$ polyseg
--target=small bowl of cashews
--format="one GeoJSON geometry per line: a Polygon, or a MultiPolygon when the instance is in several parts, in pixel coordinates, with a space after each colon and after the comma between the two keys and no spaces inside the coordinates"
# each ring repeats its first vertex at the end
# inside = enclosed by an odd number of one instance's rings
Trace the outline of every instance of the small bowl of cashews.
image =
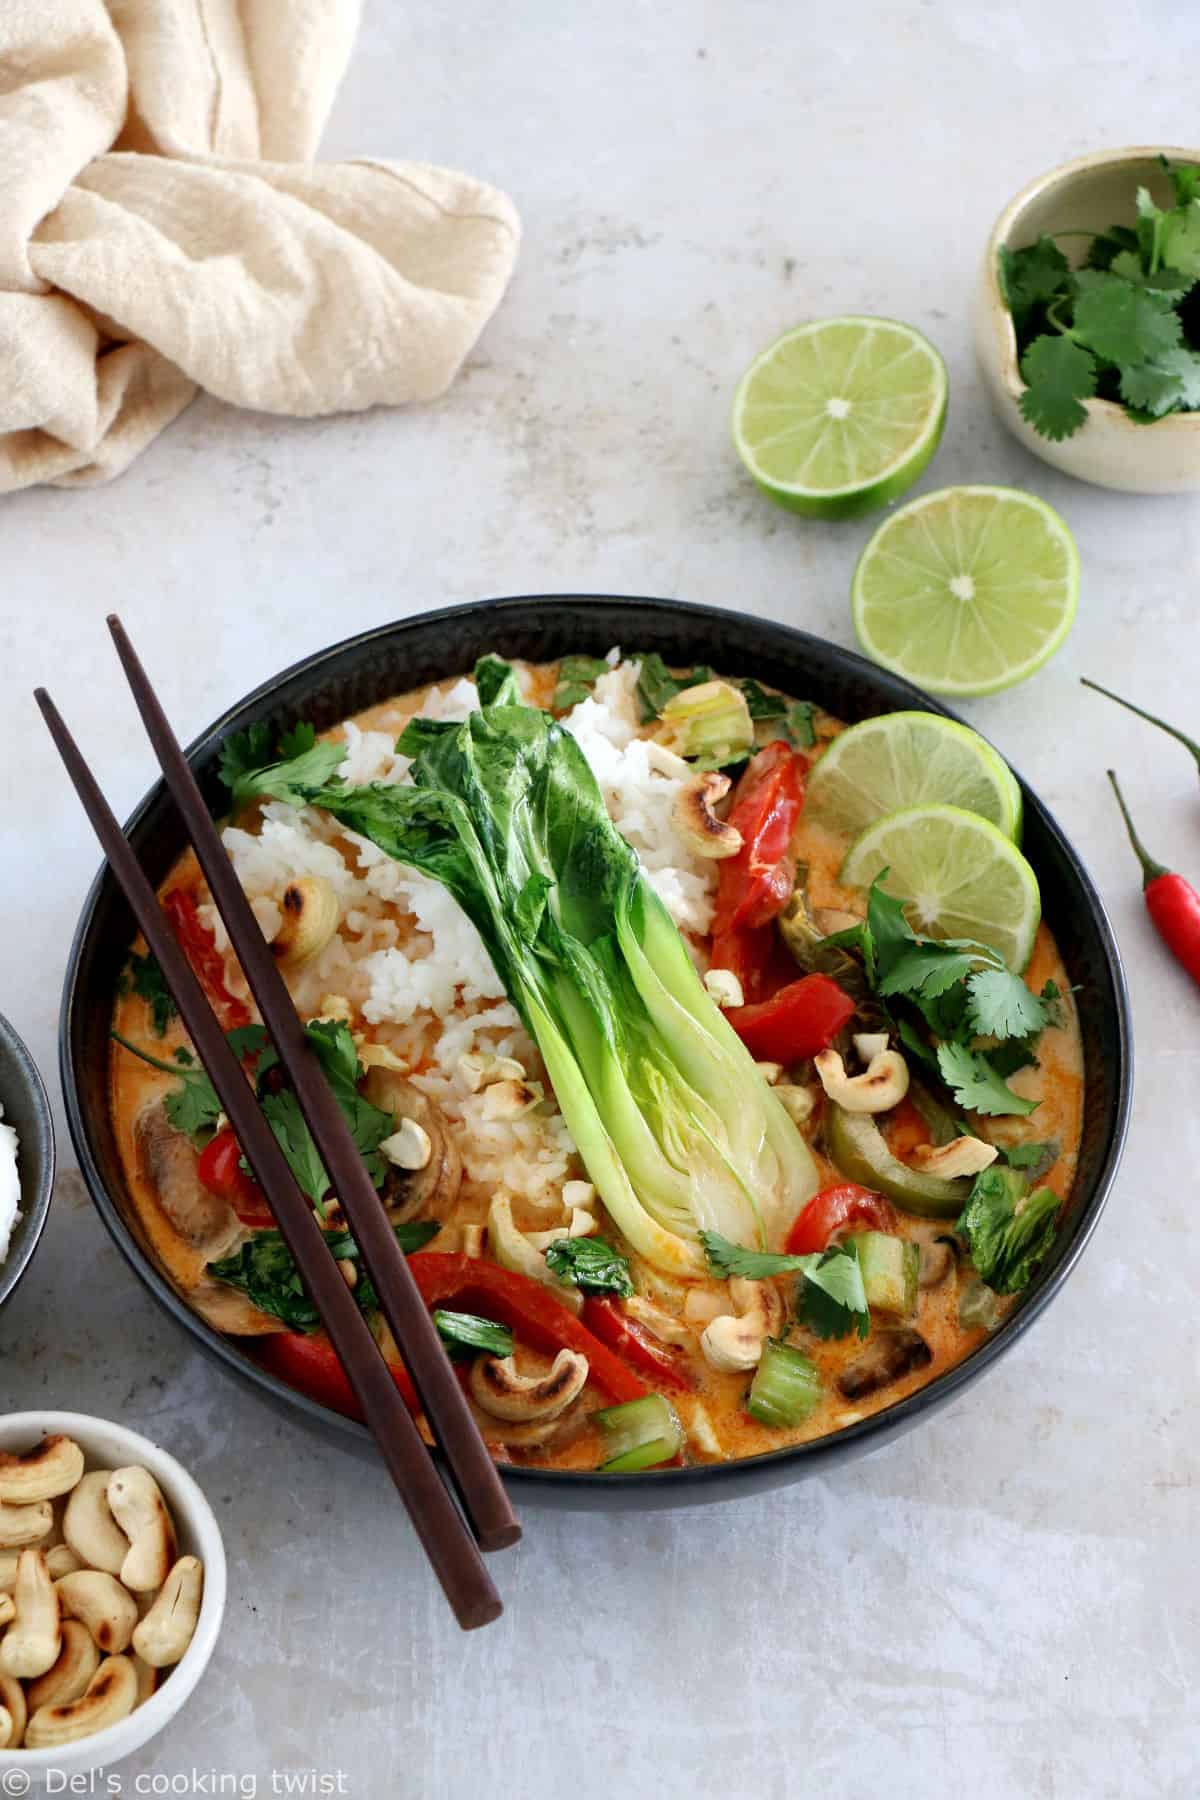
{"type": "Polygon", "coordinates": [[[36,1786],[49,1772],[75,1774],[112,1764],[144,1745],[180,1710],[204,1672],[217,1640],[225,1604],[226,1568],[220,1529],[202,1491],[175,1459],[151,1441],[119,1425],[69,1412],[29,1412],[0,1417],[0,1794],[10,1771],[22,1770],[36,1786]]]}

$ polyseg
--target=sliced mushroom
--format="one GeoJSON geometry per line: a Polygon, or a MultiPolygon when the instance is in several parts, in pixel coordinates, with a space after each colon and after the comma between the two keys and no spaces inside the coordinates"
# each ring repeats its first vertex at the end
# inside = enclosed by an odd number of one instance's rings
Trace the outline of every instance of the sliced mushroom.
{"type": "Polygon", "coordinates": [[[197,1173],[197,1156],[188,1138],[171,1127],[161,1100],[155,1102],[141,1111],[135,1124],[135,1139],[141,1171],[154,1188],[163,1211],[175,1231],[192,1247],[204,1253],[207,1260],[214,1260],[225,1254],[241,1232],[240,1223],[229,1202],[209,1192],[200,1182],[197,1173]]]}
{"type": "Polygon", "coordinates": [[[514,1357],[498,1358],[486,1355],[476,1358],[470,1371],[469,1384],[473,1397],[482,1410],[501,1420],[523,1423],[557,1418],[579,1396],[587,1380],[589,1366],[586,1356],[563,1348],[546,1374],[532,1377],[523,1376],[517,1371],[514,1357]]]}
{"type": "Polygon", "coordinates": [[[91,1735],[117,1722],[132,1712],[137,1702],[138,1682],[133,1663],[128,1657],[118,1655],[104,1658],[83,1696],[68,1704],[43,1707],[31,1716],[26,1729],[25,1744],[27,1748],[57,1748],[91,1735]]]}
{"type": "Polygon", "coordinates": [[[921,1245],[918,1284],[921,1289],[930,1289],[939,1285],[946,1279],[957,1260],[950,1244],[941,1239],[932,1243],[921,1245]]]}
{"type": "Polygon", "coordinates": [[[931,1349],[920,1334],[909,1326],[877,1331],[866,1351],[837,1377],[837,1388],[846,1399],[854,1400],[871,1393],[930,1363],[932,1359],[931,1349]]]}
{"type": "Polygon", "coordinates": [[[729,1283],[730,1297],[735,1310],[735,1315],[721,1315],[713,1319],[701,1333],[701,1347],[706,1360],[718,1372],[729,1373],[745,1371],[759,1364],[765,1339],[777,1332],[782,1324],[784,1309],[778,1290],[771,1283],[735,1277],[729,1283]]]}
{"type": "Polygon", "coordinates": [[[815,1057],[814,1065],[827,1096],[848,1112],[859,1114],[881,1112],[894,1107],[906,1096],[909,1084],[909,1071],[906,1061],[898,1052],[885,1051],[872,1059],[864,1073],[854,1077],[848,1076],[841,1054],[828,1048],[815,1057]]]}
{"type": "Polygon", "coordinates": [[[957,1136],[944,1145],[917,1144],[911,1152],[911,1163],[919,1171],[948,1178],[974,1176],[993,1163],[999,1154],[996,1146],[972,1136],[957,1136]]]}
{"type": "MultiPolygon", "coordinates": [[[[130,1549],[129,1540],[118,1524],[109,1505],[107,1491],[113,1471],[101,1469],[85,1474],[69,1498],[63,1520],[63,1530],[66,1543],[79,1559],[75,1567],[84,1566],[118,1576],[130,1549]]],[[[56,1579],[70,1571],[61,1568],[55,1575],[56,1579]]]]}
{"type": "Polygon", "coordinates": [[[54,1523],[52,1508],[48,1500],[28,1505],[10,1504],[0,1501],[0,1549],[16,1549],[40,1542],[50,1534],[54,1523]]]}
{"type": "Polygon", "coordinates": [[[33,1449],[21,1455],[0,1453],[0,1501],[17,1504],[29,1504],[52,1499],[69,1492],[82,1477],[84,1466],[83,1452],[74,1441],[64,1435],[56,1434],[45,1438],[33,1449]]]}
{"type": "Polygon", "coordinates": [[[57,1659],[60,1647],[60,1608],[55,1585],[50,1579],[43,1552],[27,1548],[20,1555],[14,1591],[15,1618],[0,1640],[0,1670],[12,1677],[26,1679],[43,1675],[57,1659]]]}
{"type": "Polygon", "coordinates": [[[742,835],[737,827],[721,819],[715,812],[716,805],[728,794],[731,784],[729,777],[717,772],[704,772],[680,788],[674,806],[674,819],[677,829],[694,853],[706,859],[721,860],[737,854],[742,849],[742,835]]]}
{"type": "Polygon", "coordinates": [[[41,1707],[65,1705],[81,1697],[86,1691],[100,1663],[100,1653],[88,1629],[79,1620],[67,1619],[61,1624],[61,1646],[58,1657],[51,1668],[29,1685],[27,1697],[29,1709],[34,1712],[41,1707]]]}
{"type": "Polygon", "coordinates": [[[393,1223],[419,1216],[445,1218],[457,1197],[462,1179],[461,1158],[444,1116],[431,1099],[394,1070],[377,1065],[368,1070],[364,1086],[366,1100],[397,1118],[397,1137],[402,1131],[404,1122],[409,1121],[429,1140],[429,1156],[418,1168],[389,1167],[383,1190],[384,1201],[393,1223]]]}
{"type": "Polygon", "coordinates": [[[161,1587],[175,1559],[176,1545],[174,1527],[160,1488],[149,1471],[139,1466],[130,1466],[114,1472],[107,1483],[107,1498],[114,1518],[129,1541],[129,1549],[119,1572],[121,1584],[133,1592],[150,1592],[161,1587]]]}
{"type": "Polygon", "coordinates": [[[11,1722],[11,1729],[6,1748],[11,1749],[19,1748],[23,1740],[28,1714],[28,1709],[24,1688],[19,1680],[0,1671],[0,1705],[8,1712],[11,1722]]]}

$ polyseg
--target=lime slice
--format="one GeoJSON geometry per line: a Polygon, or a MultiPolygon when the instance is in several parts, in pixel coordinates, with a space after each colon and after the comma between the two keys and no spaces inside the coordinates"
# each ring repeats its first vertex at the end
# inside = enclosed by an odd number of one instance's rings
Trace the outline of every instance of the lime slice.
{"type": "Polygon", "coordinates": [[[941,356],[918,331],[885,318],[849,316],[812,322],[785,334],[755,360],[739,384],[733,410],[733,437],[739,455],[754,480],[775,501],[796,512],[824,518],[851,516],[892,500],[905,491],[925,468],[940,441],[947,401],[947,375],[941,356]]]}
{"type": "Polygon", "coordinates": [[[876,662],[937,693],[985,695],[1012,685],[1036,671],[1062,643],[1075,617],[1079,561],[1074,540],[1062,519],[1042,501],[1026,493],[1002,487],[962,486],[927,494],[898,510],[879,527],[861,554],[852,583],[853,620],[861,645],[876,662]]]}
{"type": "Polygon", "coordinates": [[[988,743],[968,727],[935,714],[919,711],[906,711],[873,717],[837,735],[822,754],[808,777],[807,812],[830,829],[852,837],[885,814],[923,803],[943,803],[979,814],[1015,842],[1019,840],[1022,811],[1021,788],[1005,762],[988,743]]]}
{"type": "Polygon", "coordinates": [[[1038,882],[1029,862],[1003,833],[979,815],[948,805],[920,805],[896,811],[867,828],[852,845],[840,876],[849,885],[867,888],[882,869],[888,869],[885,891],[909,902],[906,913],[913,928],[924,936],[973,938],[994,948],[1012,971],[1021,972],[1030,958],[1041,912],[1038,882]]]}

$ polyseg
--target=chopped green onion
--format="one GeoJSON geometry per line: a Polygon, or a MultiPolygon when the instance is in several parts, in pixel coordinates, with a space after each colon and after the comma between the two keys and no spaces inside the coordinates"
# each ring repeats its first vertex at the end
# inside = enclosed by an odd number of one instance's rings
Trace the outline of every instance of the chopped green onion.
{"type": "Polygon", "coordinates": [[[753,1418],[766,1425],[785,1428],[800,1424],[811,1414],[822,1396],[822,1384],[817,1370],[810,1358],[798,1349],[776,1340],[768,1340],[764,1345],[762,1355],[751,1386],[746,1409],[753,1418]]]}
{"type": "Polygon", "coordinates": [[[638,1399],[595,1412],[592,1417],[604,1437],[609,1456],[600,1466],[601,1472],[619,1473],[640,1471],[670,1460],[682,1449],[684,1433],[675,1412],[662,1395],[650,1394],[638,1399]]]}
{"type": "Polygon", "coordinates": [[[435,1309],[432,1316],[439,1334],[452,1352],[461,1349],[484,1352],[503,1358],[512,1355],[514,1347],[513,1333],[508,1327],[479,1316],[449,1310],[435,1309]]]}

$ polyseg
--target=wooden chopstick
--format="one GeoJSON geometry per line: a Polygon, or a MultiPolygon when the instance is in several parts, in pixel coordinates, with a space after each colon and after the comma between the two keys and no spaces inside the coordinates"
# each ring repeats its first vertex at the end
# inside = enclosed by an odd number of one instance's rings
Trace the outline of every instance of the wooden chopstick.
{"type": "Polygon", "coordinates": [[[308,1202],[299,1188],[193,971],[165,919],[157,897],[72,736],[44,688],[34,694],[69,775],[150,948],[159,963],[182,1018],[254,1174],[270,1200],[279,1228],[302,1274],[422,1544],[461,1627],[475,1629],[501,1616],[502,1604],[473,1539],[435,1467],[382,1358],[379,1349],[331,1254],[308,1202]]]}
{"type": "Polygon", "coordinates": [[[233,947],[287,1074],[378,1296],[380,1304],[447,1463],[458,1497],[484,1551],[499,1550],[515,1543],[522,1534],[505,1489],[360,1156],[305,1033],[271,951],[255,919],[190,768],[144,670],[117,616],[110,615],[108,624],[139,711],[233,947]]]}

